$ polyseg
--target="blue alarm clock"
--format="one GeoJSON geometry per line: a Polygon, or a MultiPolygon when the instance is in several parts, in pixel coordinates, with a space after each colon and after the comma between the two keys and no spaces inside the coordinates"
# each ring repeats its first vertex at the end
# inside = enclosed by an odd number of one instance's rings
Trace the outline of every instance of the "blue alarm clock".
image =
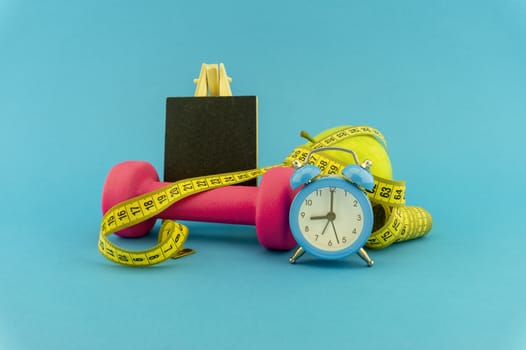
{"type": "Polygon", "coordinates": [[[299,246],[288,262],[293,263],[306,252],[322,259],[341,259],[356,253],[371,267],[374,263],[363,248],[371,233],[373,225],[373,213],[371,204],[364,190],[371,190],[374,186],[374,179],[369,169],[373,162],[365,160],[361,165],[356,154],[353,150],[337,147],[325,147],[312,150],[308,153],[304,164],[295,160],[293,164],[295,171],[290,179],[291,188],[295,189],[304,185],[295,196],[291,205],[289,215],[290,230],[299,246]],[[341,151],[351,153],[356,163],[345,167],[340,174],[321,175],[321,171],[317,166],[308,163],[312,154],[324,151],[341,151]]]}

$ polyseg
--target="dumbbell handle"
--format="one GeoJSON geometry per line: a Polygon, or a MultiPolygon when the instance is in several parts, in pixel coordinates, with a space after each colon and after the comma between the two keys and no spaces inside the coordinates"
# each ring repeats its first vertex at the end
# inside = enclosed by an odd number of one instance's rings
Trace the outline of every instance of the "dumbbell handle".
{"type": "MultiPolygon", "coordinates": [[[[258,193],[258,188],[254,186],[227,186],[195,194],[179,201],[158,215],[157,218],[220,223],[236,224],[255,225],[256,205],[256,197],[258,193]]],[[[167,182],[153,182],[148,184],[144,182],[141,187],[137,189],[139,195],[156,190],[171,184],[167,182]]]]}

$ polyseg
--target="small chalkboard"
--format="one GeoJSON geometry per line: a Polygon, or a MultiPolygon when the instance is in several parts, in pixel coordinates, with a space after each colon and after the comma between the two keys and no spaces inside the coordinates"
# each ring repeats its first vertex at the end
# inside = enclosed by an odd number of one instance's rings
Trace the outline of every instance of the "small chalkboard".
{"type": "MultiPolygon", "coordinates": [[[[208,96],[204,97],[167,97],[166,112],[165,154],[164,169],[164,181],[172,182],[192,177],[252,169],[257,168],[257,96],[208,96]]],[[[243,184],[255,185],[257,180],[252,180],[243,184]]]]}

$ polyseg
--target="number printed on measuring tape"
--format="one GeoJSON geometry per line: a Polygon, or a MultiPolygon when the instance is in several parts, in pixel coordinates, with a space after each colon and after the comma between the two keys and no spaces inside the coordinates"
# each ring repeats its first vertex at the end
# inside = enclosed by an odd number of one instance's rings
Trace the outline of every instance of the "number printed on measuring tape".
{"type": "Polygon", "coordinates": [[[371,201],[375,202],[388,204],[394,206],[401,206],[405,205],[405,182],[385,179],[374,175],[374,185],[372,189],[366,191],[371,201]]]}
{"type": "Polygon", "coordinates": [[[384,206],[384,210],[389,214],[383,226],[371,233],[365,247],[376,249],[382,249],[387,247],[394,243],[416,238],[421,237],[428,233],[432,227],[432,219],[429,213],[422,208],[411,206],[405,207],[392,207],[392,209],[384,206]]]}
{"type": "Polygon", "coordinates": [[[387,149],[387,143],[385,138],[380,131],[372,127],[366,126],[351,126],[337,131],[334,133],[326,137],[312,146],[313,149],[316,149],[333,145],[345,139],[357,136],[370,136],[374,137],[380,141],[383,146],[387,149]]]}
{"type": "Polygon", "coordinates": [[[159,237],[159,244],[152,248],[147,250],[133,252],[120,248],[107,239],[107,236],[101,235],[99,238],[99,250],[104,256],[113,261],[120,264],[134,266],[153,265],[163,261],[171,257],[177,252],[181,250],[183,244],[187,237],[188,230],[186,226],[180,224],[170,220],[165,220],[160,228],[159,237]]]}

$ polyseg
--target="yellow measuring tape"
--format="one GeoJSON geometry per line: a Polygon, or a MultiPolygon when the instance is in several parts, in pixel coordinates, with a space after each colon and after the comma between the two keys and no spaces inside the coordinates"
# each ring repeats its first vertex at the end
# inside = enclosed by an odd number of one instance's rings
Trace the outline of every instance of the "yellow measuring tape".
{"type": "Polygon", "coordinates": [[[120,248],[108,239],[109,235],[147,220],[157,215],[176,202],[191,195],[212,189],[248,181],[265,173],[271,167],[192,178],[178,181],[157,190],[130,199],[117,204],[108,210],[102,220],[99,238],[99,250],[104,256],[113,261],[120,264],[133,266],[154,265],[170,258],[175,258],[190,254],[192,250],[183,250],[182,247],[188,235],[188,227],[170,220],[164,220],[159,231],[158,244],[151,249],[133,252],[120,248]]]}
{"type": "MultiPolygon", "coordinates": [[[[159,189],[117,204],[108,210],[103,217],[100,230],[98,247],[101,254],[112,261],[124,265],[135,266],[154,265],[171,258],[178,258],[193,253],[192,249],[184,249],[183,245],[188,235],[188,227],[171,220],[164,220],[158,233],[158,244],[152,248],[141,251],[130,251],[119,247],[108,239],[109,235],[147,220],[157,215],[178,201],[194,194],[212,189],[244,182],[261,176],[271,168],[285,165],[290,167],[295,159],[304,162],[310,150],[333,145],[345,139],[360,135],[376,137],[386,148],[385,138],[377,129],[366,126],[355,126],[339,130],[318,142],[314,143],[308,147],[302,146],[295,148],[282,164],[263,168],[192,178],[178,181],[159,189]]],[[[431,215],[422,208],[405,206],[405,182],[386,179],[375,176],[375,187],[367,193],[374,209],[374,229],[366,245],[370,248],[384,248],[396,242],[421,237],[430,231],[432,224],[431,215]]],[[[323,174],[338,174],[346,164],[334,158],[318,153],[311,156],[310,162],[320,168],[323,174]]]]}

